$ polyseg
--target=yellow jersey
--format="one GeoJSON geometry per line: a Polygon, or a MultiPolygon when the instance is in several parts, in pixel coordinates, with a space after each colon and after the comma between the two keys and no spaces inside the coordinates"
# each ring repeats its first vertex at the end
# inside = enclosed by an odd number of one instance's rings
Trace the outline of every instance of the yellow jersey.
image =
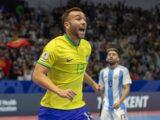
{"type": "Polygon", "coordinates": [[[79,108],[85,105],[85,103],[83,100],[82,87],[83,89],[83,81],[84,75],[88,62],[91,52],[91,47],[88,41],[84,39],[81,39],[79,45],[75,46],[71,40],[70,40],[66,34],[62,35],[64,36],[59,36],[49,42],[44,48],[43,52],[41,56],[37,62],[42,65],[48,68],[49,69],[48,76],[53,83],[57,86],[62,89],[71,89],[76,92],[77,95],[74,97],[73,102],[66,98],[63,98],[59,96],[53,92],[49,91],[47,91],[41,101],[41,105],[46,107],[66,110],[79,108]]]}

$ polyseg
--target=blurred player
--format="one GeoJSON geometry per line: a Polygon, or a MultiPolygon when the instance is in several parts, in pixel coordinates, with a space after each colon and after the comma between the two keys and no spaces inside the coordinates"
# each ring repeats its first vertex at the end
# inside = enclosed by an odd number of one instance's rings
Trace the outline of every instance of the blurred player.
{"type": "Polygon", "coordinates": [[[80,8],[75,7],[70,9],[69,9],[63,14],[62,18],[62,22],[66,33],[64,35],[56,37],[47,44],[44,48],[43,52],[36,65],[32,77],[33,81],[43,87],[47,89],[47,91],[41,101],[41,105],[38,117],[38,120],[93,120],[90,114],[85,106],[85,102],[83,100],[82,87],[83,89],[83,79],[97,91],[101,89],[100,85],[94,82],[91,77],[85,72],[91,52],[91,47],[88,41],[84,39],[85,34],[87,25],[86,21],[86,17],[80,8]]]}
{"type": "Polygon", "coordinates": [[[109,65],[105,68],[100,71],[99,82],[100,85],[103,85],[104,89],[103,99],[102,108],[100,119],[101,120],[128,120],[127,116],[126,109],[124,102],[125,99],[128,95],[130,91],[131,78],[130,77],[129,72],[127,68],[118,64],[119,60],[119,52],[115,45],[113,43],[107,50],[107,59],[106,59],[109,65]]]}

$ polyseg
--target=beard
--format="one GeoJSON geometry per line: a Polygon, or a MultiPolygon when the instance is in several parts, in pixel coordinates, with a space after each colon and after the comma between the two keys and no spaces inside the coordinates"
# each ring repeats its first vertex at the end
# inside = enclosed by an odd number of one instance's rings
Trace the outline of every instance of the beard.
{"type": "Polygon", "coordinates": [[[107,63],[111,66],[113,66],[117,64],[116,62],[112,63],[114,62],[109,62],[111,63],[107,63]]]}
{"type": "Polygon", "coordinates": [[[112,66],[117,64],[117,60],[106,60],[108,64],[112,66]]]}
{"type": "Polygon", "coordinates": [[[75,26],[72,26],[70,30],[70,31],[72,34],[72,36],[73,34],[76,38],[81,39],[85,38],[86,30],[82,31],[78,30],[80,29],[75,26]]]}
{"type": "Polygon", "coordinates": [[[79,39],[83,39],[85,37],[85,33],[81,33],[81,31],[77,30],[72,30],[73,35],[77,38],[79,39]]]}

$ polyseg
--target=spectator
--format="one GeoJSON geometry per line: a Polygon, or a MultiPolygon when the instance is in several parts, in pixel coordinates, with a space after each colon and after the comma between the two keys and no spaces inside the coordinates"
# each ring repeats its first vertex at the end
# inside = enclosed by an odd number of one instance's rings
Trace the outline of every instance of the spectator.
{"type": "MultiPolygon", "coordinates": [[[[122,49],[123,53],[121,56],[121,64],[129,68],[130,72],[132,78],[136,80],[141,79],[160,79],[159,75],[160,67],[160,26],[159,7],[148,10],[144,10],[141,8],[128,7],[122,3],[120,4],[96,4],[88,2],[79,2],[78,6],[84,9],[88,16],[87,20],[89,23],[87,34],[87,38],[91,44],[93,48],[92,54],[90,59],[90,63],[87,71],[91,74],[93,78],[98,79],[98,71],[106,65],[104,64],[105,58],[105,47],[111,41],[117,42],[122,49]],[[91,14],[93,12],[96,14],[91,14]]],[[[67,7],[73,7],[71,5],[60,8],[53,8],[52,13],[46,13],[48,12],[41,9],[37,11],[30,8],[26,8],[28,12],[23,15],[18,17],[11,11],[6,13],[5,6],[0,11],[0,59],[4,58],[7,59],[6,65],[10,68],[3,70],[5,78],[12,79],[17,79],[18,75],[17,71],[21,70],[22,76],[25,74],[26,68],[23,67],[23,64],[28,65],[28,60],[33,65],[39,56],[43,47],[48,41],[49,39],[54,37],[63,32],[63,31],[59,29],[61,25],[60,20],[60,16],[67,7]],[[32,44],[31,48],[28,51],[28,48],[13,49],[9,49],[5,47],[5,43],[20,37],[27,37],[32,44]]]]}

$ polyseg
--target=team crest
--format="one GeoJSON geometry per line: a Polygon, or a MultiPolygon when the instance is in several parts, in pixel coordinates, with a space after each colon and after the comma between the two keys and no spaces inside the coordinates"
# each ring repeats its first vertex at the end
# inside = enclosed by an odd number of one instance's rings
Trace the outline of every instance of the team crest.
{"type": "Polygon", "coordinates": [[[49,53],[47,52],[43,52],[41,56],[41,59],[45,61],[48,59],[49,55],[49,53]]]}
{"type": "Polygon", "coordinates": [[[118,76],[116,74],[114,77],[114,80],[117,80],[118,78],[118,76]]]}

